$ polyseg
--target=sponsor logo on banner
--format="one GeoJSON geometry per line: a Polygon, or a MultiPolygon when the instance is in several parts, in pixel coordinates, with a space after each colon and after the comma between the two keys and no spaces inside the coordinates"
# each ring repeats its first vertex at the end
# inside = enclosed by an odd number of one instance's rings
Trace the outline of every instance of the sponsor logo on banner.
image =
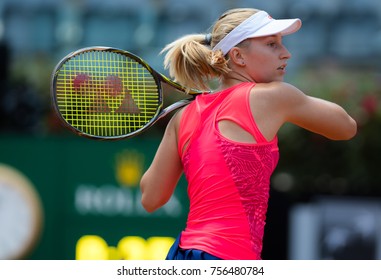
{"type": "Polygon", "coordinates": [[[138,152],[134,150],[124,150],[115,155],[115,179],[116,183],[98,185],[91,183],[83,183],[78,185],[75,190],[74,197],[74,203],[76,212],[81,215],[112,216],[163,216],[177,218],[183,213],[182,205],[175,193],[171,198],[169,202],[160,209],[151,214],[146,212],[141,203],[141,193],[139,187],[139,182],[144,170],[144,154],[138,152]]]}

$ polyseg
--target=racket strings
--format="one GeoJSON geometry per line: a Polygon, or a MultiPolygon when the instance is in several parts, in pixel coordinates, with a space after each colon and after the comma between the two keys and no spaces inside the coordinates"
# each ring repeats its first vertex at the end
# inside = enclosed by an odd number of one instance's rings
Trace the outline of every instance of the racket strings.
{"type": "Polygon", "coordinates": [[[90,51],[76,55],[65,62],[57,73],[56,84],[56,97],[58,109],[65,121],[78,130],[86,134],[104,137],[116,137],[132,133],[142,128],[156,116],[161,105],[158,86],[151,73],[144,66],[134,59],[115,52],[101,51],[90,51]]]}

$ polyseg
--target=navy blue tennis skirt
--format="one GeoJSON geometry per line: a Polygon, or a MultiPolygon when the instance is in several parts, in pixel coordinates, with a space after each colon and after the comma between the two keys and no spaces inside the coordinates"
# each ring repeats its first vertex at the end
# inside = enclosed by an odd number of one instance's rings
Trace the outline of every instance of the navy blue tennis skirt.
{"type": "Polygon", "coordinates": [[[194,249],[181,249],[179,246],[181,236],[181,232],[171,247],[166,258],[166,260],[221,260],[221,259],[203,251],[194,249]]]}

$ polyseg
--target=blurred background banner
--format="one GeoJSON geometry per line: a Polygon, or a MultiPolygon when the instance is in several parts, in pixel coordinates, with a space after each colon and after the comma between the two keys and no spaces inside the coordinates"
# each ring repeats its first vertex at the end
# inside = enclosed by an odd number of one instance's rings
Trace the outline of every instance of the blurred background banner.
{"type": "MultiPolygon", "coordinates": [[[[152,160],[168,119],[161,120],[147,132],[133,139],[111,142],[100,142],[75,136],[60,124],[51,104],[50,80],[54,67],[62,57],[79,48],[100,45],[128,50],[143,58],[158,71],[167,74],[162,65],[163,56],[158,53],[168,43],[183,35],[191,33],[207,33],[218,16],[227,9],[239,7],[252,7],[266,10],[275,18],[300,17],[304,24],[299,32],[283,39],[293,58],[288,63],[286,81],[292,83],[310,95],[340,103],[358,122],[358,134],[354,139],[344,142],[333,142],[288,124],[279,132],[280,161],[272,179],[267,223],[262,258],[270,259],[381,259],[380,219],[381,191],[381,107],[381,6],[378,0],[268,0],[196,0],[183,2],[175,0],[2,0],[0,5],[0,162],[21,174],[31,182],[27,188],[33,189],[40,201],[39,231],[29,232],[23,227],[23,241],[31,234],[32,245],[25,243],[22,258],[33,259],[146,259],[163,258],[169,245],[184,226],[188,207],[185,181],[183,177],[174,196],[165,207],[153,214],[146,213],[141,207],[138,183],[143,172],[152,160]]],[[[17,235],[17,228],[28,215],[17,216],[20,211],[10,203],[19,190],[7,173],[0,173],[0,255],[10,248],[16,248],[21,239],[6,239],[17,235]],[[10,197],[12,188],[18,190],[10,197]]],[[[165,102],[170,103],[182,96],[166,90],[165,102]]]]}
{"type": "MultiPolygon", "coordinates": [[[[16,168],[31,180],[36,188],[42,201],[43,215],[43,230],[41,236],[36,240],[38,244],[30,257],[40,259],[71,259],[82,256],[89,246],[100,247],[94,251],[100,256],[110,249],[103,246],[119,248],[119,252],[113,254],[114,258],[130,254],[119,242],[126,237],[142,237],[133,242],[133,246],[138,246],[141,242],[153,237],[165,237],[161,241],[166,241],[167,237],[175,237],[184,225],[187,210],[186,185],[180,184],[171,200],[161,209],[153,214],[148,214],[142,207],[140,203],[140,191],[138,187],[139,179],[154,153],[158,144],[157,139],[151,141],[133,140],[126,142],[98,142],[81,138],[67,138],[45,137],[41,138],[29,137],[3,137],[0,141],[0,149],[2,161],[16,168]],[[80,239],[85,236],[93,236],[85,243],[77,244],[80,239]]],[[[5,222],[1,226],[1,231],[9,231],[5,222]]],[[[7,211],[4,206],[1,211],[7,211]]],[[[0,182],[5,179],[0,177],[0,182]]],[[[12,216],[12,212],[6,214],[12,216]]],[[[13,241],[9,236],[9,242],[13,241]]]]}

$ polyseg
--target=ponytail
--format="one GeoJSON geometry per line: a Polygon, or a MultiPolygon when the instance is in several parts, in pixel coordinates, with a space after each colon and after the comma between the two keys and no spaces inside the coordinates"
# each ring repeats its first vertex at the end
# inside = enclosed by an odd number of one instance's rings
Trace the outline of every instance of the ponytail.
{"type": "Polygon", "coordinates": [[[224,56],[221,50],[212,51],[212,48],[230,32],[243,21],[258,11],[257,9],[247,8],[238,8],[229,10],[222,15],[215,23],[213,27],[212,34],[197,34],[187,35],[176,40],[165,47],[161,53],[166,52],[164,63],[164,67],[169,70],[169,74],[174,80],[188,89],[195,89],[205,91],[209,91],[209,87],[208,82],[215,78],[219,78],[226,74],[231,70],[228,65],[228,55],[224,56]]]}
{"type": "Polygon", "coordinates": [[[166,52],[164,63],[165,69],[169,69],[169,74],[174,80],[188,89],[195,89],[205,91],[209,91],[210,89],[208,83],[211,79],[218,77],[229,71],[226,60],[221,51],[213,52],[210,47],[210,35],[196,34],[187,35],[178,39],[165,47],[161,53],[166,52]]]}

